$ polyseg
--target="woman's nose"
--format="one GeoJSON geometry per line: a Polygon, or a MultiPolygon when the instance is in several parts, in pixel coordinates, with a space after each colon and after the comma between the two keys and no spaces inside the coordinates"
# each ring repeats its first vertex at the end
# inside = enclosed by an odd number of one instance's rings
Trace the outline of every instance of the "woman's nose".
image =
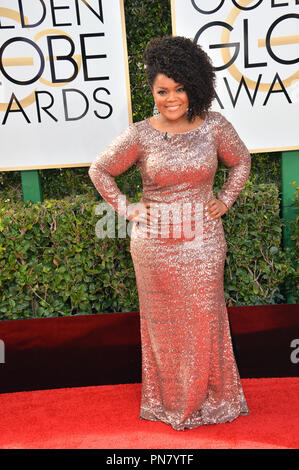
{"type": "Polygon", "coordinates": [[[177,96],[176,95],[175,91],[173,92],[169,92],[168,96],[167,97],[167,101],[176,101],[177,96]]]}

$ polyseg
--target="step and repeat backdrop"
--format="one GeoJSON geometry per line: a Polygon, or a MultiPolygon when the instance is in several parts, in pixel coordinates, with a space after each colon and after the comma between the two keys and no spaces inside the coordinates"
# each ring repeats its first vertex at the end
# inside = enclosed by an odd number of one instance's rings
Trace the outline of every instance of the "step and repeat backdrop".
{"type": "Polygon", "coordinates": [[[0,170],[30,169],[80,166],[90,163],[98,152],[103,148],[132,121],[123,0],[0,0],[0,95],[1,145],[0,170]]]}
{"type": "MultiPolygon", "coordinates": [[[[88,166],[96,155],[132,122],[131,102],[123,0],[0,0],[0,136],[1,142],[0,171],[88,166]]],[[[217,73],[217,95],[212,108],[223,113],[233,124],[251,152],[260,152],[299,149],[298,121],[299,107],[298,34],[299,0],[171,0],[173,35],[185,36],[197,41],[210,56],[217,73]]]]}
{"type": "Polygon", "coordinates": [[[185,36],[196,40],[211,58],[217,73],[217,98],[214,102],[213,109],[222,113],[232,122],[250,150],[258,152],[281,150],[293,150],[299,148],[298,118],[299,114],[299,0],[264,0],[172,0],[173,35],[185,36]]]}

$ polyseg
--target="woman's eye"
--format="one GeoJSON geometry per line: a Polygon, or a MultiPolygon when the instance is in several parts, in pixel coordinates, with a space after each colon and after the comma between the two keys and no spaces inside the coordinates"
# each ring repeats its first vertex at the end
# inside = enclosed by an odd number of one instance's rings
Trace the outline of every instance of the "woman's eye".
{"type": "MultiPolygon", "coordinates": [[[[159,90],[157,93],[160,95],[166,94],[166,91],[164,90],[159,90]]],[[[184,87],[181,87],[177,89],[177,92],[183,92],[185,91],[184,87]]]]}

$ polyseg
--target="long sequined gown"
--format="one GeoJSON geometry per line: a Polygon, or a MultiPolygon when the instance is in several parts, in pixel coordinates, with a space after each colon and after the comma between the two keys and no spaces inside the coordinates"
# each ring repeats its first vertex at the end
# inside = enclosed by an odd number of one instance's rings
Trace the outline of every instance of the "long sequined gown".
{"type": "Polygon", "coordinates": [[[136,163],[141,173],[143,184],[142,201],[151,203],[162,208],[172,203],[192,203],[191,222],[195,228],[196,217],[202,216],[202,231],[191,245],[192,235],[178,237],[173,230],[178,222],[170,217],[170,232],[161,233],[161,226],[149,236],[148,228],[153,226],[131,221],[130,249],[135,271],[139,301],[142,354],[142,391],[140,411],[140,418],[167,423],[177,430],[234,420],[240,415],[249,413],[233,352],[223,285],[224,269],[227,247],[221,217],[212,220],[205,211],[205,204],[213,198],[213,184],[219,158],[229,169],[229,176],[217,196],[230,209],[244,186],[250,172],[251,162],[250,154],[230,122],[219,112],[209,111],[203,123],[194,130],[176,134],[172,133],[165,134],[154,127],[148,119],[132,124],[95,158],[90,167],[89,175],[99,193],[119,214],[123,214],[119,207],[119,197],[125,198],[126,207],[130,204],[116,184],[114,178],[136,163]]]}

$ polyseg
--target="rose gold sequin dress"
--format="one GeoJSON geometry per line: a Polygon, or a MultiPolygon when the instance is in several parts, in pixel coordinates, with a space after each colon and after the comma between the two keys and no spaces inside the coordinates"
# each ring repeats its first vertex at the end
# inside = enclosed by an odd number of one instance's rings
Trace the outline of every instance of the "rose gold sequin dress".
{"type": "MultiPolygon", "coordinates": [[[[221,217],[209,220],[204,205],[213,198],[213,184],[218,158],[229,168],[229,176],[217,197],[230,209],[244,186],[250,172],[251,161],[249,152],[229,121],[218,112],[210,111],[201,125],[193,130],[177,134],[169,133],[166,139],[164,133],[155,128],[148,119],[132,124],[117,137],[91,164],[89,175],[99,193],[121,215],[118,204],[119,197],[125,198],[125,205],[130,205],[116,184],[114,178],[136,163],[142,175],[143,187],[142,201],[163,206],[175,202],[203,203],[202,233],[197,242],[190,244],[190,240],[183,235],[179,237],[145,236],[146,224],[132,223],[130,249],[135,271],[139,300],[142,349],[142,390],[140,418],[167,423],[176,430],[229,421],[249,412],[240,379],[233,352],[223,288],[224,266],[227,248],[221,217]]],[[[196,211],[192,208],[191,220],[196,220],[196,211]]]]}

